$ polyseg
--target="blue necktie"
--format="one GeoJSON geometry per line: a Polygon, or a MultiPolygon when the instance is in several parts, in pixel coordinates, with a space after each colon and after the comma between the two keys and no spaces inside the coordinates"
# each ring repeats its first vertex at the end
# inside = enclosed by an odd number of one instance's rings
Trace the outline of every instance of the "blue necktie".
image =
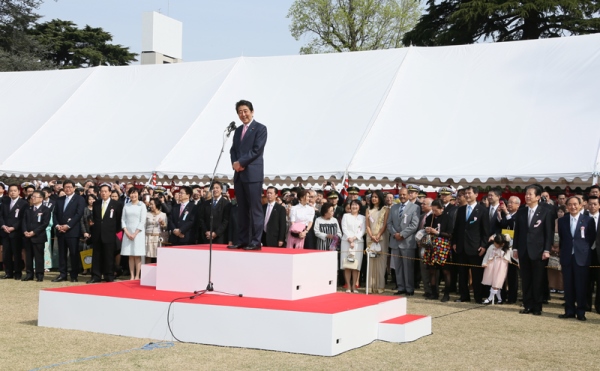
{"type": "Polygon", "coordinates": [[[468,205],[467,210],[466,216],[466,220],[468,220],[471,214],[472,210],[472,209],[471,205],[468,205]]]}
{"type": "Polygon", "coordinates": [[[399,211],[399,217],[401,217],[403,213],[404,207],[405,209],[405,204],[400,204],[399,211]]]}
{"type": "Polygon", "coordinates": [[[65,211],[67,207],[70,200],[69,198],[65,198],[65,202],[64,206],[63,211],[65,211]]]}
{"type": "Polygon", "coordinates": [[[217,202],[218,201],[214,200],[213,203],[212,207],[214,208],[216,206],[217,202]]]}

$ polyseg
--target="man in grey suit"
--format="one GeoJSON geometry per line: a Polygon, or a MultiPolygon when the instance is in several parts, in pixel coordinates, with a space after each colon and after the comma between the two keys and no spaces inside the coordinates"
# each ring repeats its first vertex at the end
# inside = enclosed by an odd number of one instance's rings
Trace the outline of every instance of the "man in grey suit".
{"type": "Polygon", "coordinates": [[[394,295],[399,295],[406,294],[408,297],[414,295],[414,260],[416,251],[415,234],[417,231],[419,222],[420,208],[414,204],[408,201],[408,190],[404,187],[399,190],[400,203],[393,205],[390,211],[391,217],[388,217],[387,227],[390,233],[390,246],[396,274],[397,291],[394,295]]]}

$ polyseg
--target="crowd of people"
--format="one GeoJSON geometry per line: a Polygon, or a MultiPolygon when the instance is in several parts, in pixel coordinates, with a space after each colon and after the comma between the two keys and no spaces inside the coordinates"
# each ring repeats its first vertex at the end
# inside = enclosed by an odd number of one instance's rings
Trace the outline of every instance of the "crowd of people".
{"type": "MultiPolygon", "coordinates": [[[[278,190],[268,186],[262,200],[263,227],[260,246],[339,251],[339,281],[347,293],[356,293],[364,285],[373,293],[382,293],[390,282],[396,294],[410,296],[422,285],[425,298],[445,302],[456,292],[456,302],[471,302],[471,292],[475,303],[516,303],[519,286],[522,292],[523,307],[521,313],[539,315],[551,292],[564,292],[565,312],[561,317],[585,320],[585,312],[593,308],[600,314],[600,269],[591,268],[599,265],[598,234],[599,186],[592,186],[587,194],[568,195],[561,193],[554,199],[537,184],[528,186],[522,199],[514,195],[504,200],[501,189],[492,189],[483,197],[479,197],[479,188],[471,186],[458,189],[443,186],[434,198],[414,186],[402,187],[396,192],[368,191],[362,195],[356,187],[348,188],[346,198],[334,190],[336,185],[328,183],[320,189],[295,188],[278,190]],[[365,267],[369,263],[368,277],[365,267]]],[[[130,279],[140,279],[141,264],[156,262],[158,249],[164,244],[183,245],[208,243],[234,245],[239,239],[239,206],[224,184],[217,181],[205,186],[196,185],[167,188],[135,185],[131,183],[98,184],[90,179],[82,184],[67,180],[0,185],[0,226],[4,279],[43,281],[45,272],[55,268],[59,275],[52,282],[77,282],[80,274],[91,274],[88,283],[113,280],[120,275],[129,274],[130,279]],[[80,253],[93,247],[91,270],[83,269],[80,253]]]]}

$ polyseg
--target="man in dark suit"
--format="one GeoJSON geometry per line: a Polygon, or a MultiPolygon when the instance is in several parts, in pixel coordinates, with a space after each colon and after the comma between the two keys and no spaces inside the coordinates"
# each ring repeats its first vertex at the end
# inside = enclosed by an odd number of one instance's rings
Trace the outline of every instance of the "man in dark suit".
{"type": "Polygon", "coordinates": [[[565,313],[560,315],[559,318],[572,318],[576,316],[578,320],[585,321],[586,302],[589,267],[591,263],[592,252],[591,247],[596,239],[596,225],[593,219],[589,216],[580,214],[581,202],[578,197],[570,197],[567,201],[567,206],[569,213],[558,220],[558,230],[560,242],[560,261],[563,278],[565,297],[565,313]],[[575,302],[577,302],[577,308],[575,308],[575,302]]]}
{"type": "MultiPolygon", "coordinates": [[[[93,204],[92,217],[93,222],[91,231],[93,248],[92,257],[92,277],[86,283],[96,283],[101,282],[102,274],[107,282],[114,282],[114,267],[116,240],[116,235],[121,229],[122,205],[120,201],[115,201],[110,198],[111,188],[107,183],[100,186],[100,199],[93,204]]],[[[57,208],[61,207],[57,204],[57,208]]]]}
{"type": "Polygon", "coordinates": [[[500,202],[505,203],[501,199],[502,193],[501,189],[495,188],[489,191],[487,197],[489,204],[488,210],[489,222],[489,229],[490,235],[494,235],[501,232],[500,223],[502,219],[502,214],[498,215],[498,211],[501,210],[500,206],[500,202]]]}
{"type": "Polygon", "coordinates": [[[266,191],[267,203],[263,207],[265,216],[264,220],[265,220],[262,238],[262,245],[270,247],[283,247],[284,245],[287,231],[286,218],[286,211],[284,207],[276,202],[277,190],[275,187],[269,186],[266,191]]]}
{"type": "Polygon", "coordinates": [[[227,244],[228,240],[228,231],[231,203],[222,196],[222,184],[216,180],[212,186],[212,200],[204,202],[197,206],[198,242],[205,244],[209,243],[212,235],[212,242],[215,244],[227,244]],[[212,214],[212,230],[211,227],[211,212],[212,214]]]}
{"type": "MultiPolygon", "coordinates": [[[[513,304],[517,302],[519,274],[518,261],[511,257],[511,262],[514,264],[509,264],[508,266],[506,282],[507,290],[502,289],[502,299],[508,304],[513,304]]],[[[505,205],[500,204],[499,208],[502,214],[504,215],[500,223],[500,230],[505,229],[514,231],[515,228],[516,214],[521,203],[520,199],[515,196],[511,196],[505,205]]]]}
{"type": "Polygon", "coordinates": [[[541,315],[543,296],[543,275],[546,275],[544,261],[550,257],[550,249],[553,242],[554,228],[554,223],[551,210],[539,204],[542,191],[541,186],[533,184],[526,187],[525,200],[527,207],[520,208],[516,215],[513,245],[513,258],[519,260],[522,281],[523,303],[524,309],[519,312],[525,314],[541,315]]]}
{"type": "Polygon", "coordinates": [[[3,258],[5,274],[1,279],[8,279],[13,278],[16,280],[20,280],[22,276],[22,242],[23,236],[21,232],[21,224],[24,210],[28,205],[27,201],[19,198],[19,187],[14,184],[9,186],[9,197],[2,202],[0,213],[0,235],[2,236],[3,250],[3,258]]]}
{"type": "MultiPolygon", "coordinates": [[[[593,292],[596,292],[594,304],[596,312],[600,314],[600,269],[593,269],[590,270],[588,286],[587,301],[587,310],[591,311],[593,292]]],[[[600,199],[596,196],[589,196],[588,201],[589,216],[593,219],[596,226],[596,232],[598,235],[600,222],[600,199]]],[[[591,266],[600,266],[600,244],[594,243],[592,246],[592,257],[591,266]]]]}
{"type": "Polygon", "coordinates": [[[252,102],[242,100],[236,103],[236,111],[243,125],[237,128],[234,135],[230,154],[234,175],[234,187],[239,210],[239,218],[238,222],[239,230],[236,244],[228,247],[233,248],[242,248],[246,250],[261,250],[261,238],[264,226],[264,218],[261,200],[264,175],[264,167],[263,154],[267,139],[267,128],[253,119],[254,112],[252,102]]]}
{"type": "Polygon", "coordinates": [[[71,180],[66,180],[63,184],[63,190],[66,195],[57,199],[53,212],[59,253],[59,276],[51,281],[54,282],[59,282],[67,280],[67,254],[69,255],[71,264],[70,281],[77,282],[78,275],[81,270],[80,256],[78,247],[81,234],[81,220],[85,206],[84,198],[75,193],[75,183],[71,180]]]}
{"type": "Polygon", "coordinates": [[[48,227],[51,217],[51,210],[42,204],[44,197],[42,191],[34,191],[31,197],[33,205],[29,207],[25,208],[22,227],[24,238],[24,246],[26,258],[26,275],[21,281],[28,281],[34,279],[34,258],[35,260],[35,277],[37,282],[42,282],[44,274],[44,246],[47,239],[46,228],[48,227]]]}
{"type": "Polygon", "coordinates": [[[171,244],[177,246],[193,244],[195,236],[194,231],[196,211],[196,206],[190,200],[193,190],[187,186],[180,187],[179,198],[180,202],[178,205],[174,206],[168,220],[168,229],[171,233],[170,240],[171,244]]]}
{"type": "MultiPolygon", "coordinates": [[[[482,257],[485,253],[489,234],[489,218],[487,209],[477,202],[478,188],[469,186],[465,188],[465,197],[468,205],[459,207],[456,212],[455,222],[452,237],[452,244],[457,263],[471,265],[481,266],[482,261],[482,257]]],[[[482,303],[482,298],[483,294],[481,281],[483,277],[483,269],[478,267],[472,269],[467,266],[459,266],[459,286],[460,298],[455,301],[460,302],[470,302],[469,283],[469,270],[471,273],[474,298],[476,303],[482,303]]]]}

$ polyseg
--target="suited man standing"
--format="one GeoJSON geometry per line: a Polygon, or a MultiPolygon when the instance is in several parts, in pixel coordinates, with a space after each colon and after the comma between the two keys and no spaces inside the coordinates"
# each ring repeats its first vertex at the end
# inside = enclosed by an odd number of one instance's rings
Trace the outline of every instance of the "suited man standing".
{"type": "Polygon", "coordinates": [[[285,242],[285,237],[287,232],[286,217],[286,211],[284,207],[276,202],[277,190],[274,186],[269,186],[266,191],[267,203],[263,207],[265,218],[262,240],[262,245],[270,247],[283,247],[285,242]]]}
{"type": "Polygon", "coordinates": [[[262,206],[262,188],[264,176],[264,167],[263,154],[267,139],[267,128],[253,119],[254,112],[252,103],[244,99],[236,103],[236,111],[243,125],[237,128],[234,135],[230,154],[234,175],[234,184],[239,216],[238,221],[239,231],[235,245],[227,246],[231,248],[242,248],[246,250],[260,250],[262,233],[264,228],[264,216],[262,206]]]}
{"type": "Polygon", "coordinates": [[[586,321],[585,317],[587,289],[589,269],[592,254],[591,247],[596,239],[596,225],[593,218],[587,215],[580,214],[581,202],[578,197],[570,197],[567,201],[567,206],[569,213],[558,220],[558,231],[560,242],[560,260],[563,278],[565,297],[565,313],[559,316],[559,318],[571,318],[575,317],[581,321],[586,321]],[[575,309],[575,302],[577,302],[577,306],[575,309]]]}
{"type": "Polygon", "coordinates": [[[13,278],[16,280],[20,280],[22,276],[22,241],[23,237],[21,231],[21,224],[24,210],[28,206],[28,202],[19,197],[19,189],[17,185],[11,184],[8,191],[9,197],[2,202],[0,213],[0,235],[2,236],[3,250],[3,258],[5,274],[1,279],[8,279],[13,278]]]}
{"type": "Polygon", "coordinates": [[[541,186],[534,184],[526,187],[525,198],[526,207],[520,208],[516,215],[513,244],[513,258],[519,260],[522,281],[523,303],[524,309],[518,313],[525,314],[541,315],[543,296],[543,275],[546,275],[544,260],[549,259],[551,246],[554,240],[554,223],[551,210],[539,204],[541,197],[542,190],[541,186]]]}
{"type": "Polygon", "coordinates": [[[54,216],[55,227],[59,253],[59,276],[51,281],[54,282],[61,282],[67,280],[67,254],[69,255],[71,264],[70,281],[77,282],[78,275],[81,270],[80,256],[78,246],[79,239],[81,235],[81,220],[85,206],[85,201],[82,197],[75,193],[75,183],[71,180],[66,180],[63,184],[63,189],[65,196],[59,197],[53,210],[54,216]]]}
{"type": "Polygon", "coordinates": [[[469,186],[465,188],[465,198],[468,204],[458,208],[456,212],[455,222],[452,237],[452,245],[455,255],[457,263],[462,264],[479,266],[473,269],[467,266],[459,266],[459,286],[460,298],[455,302],[470,302],[469,281],[469,270],[472,278],[473,294],[476,303],[481,304],[483,295],[482,288],[483,269],[479,267],[482,262],[482,256],[485,254],[489,235],[489,221],[488,210],[483,206],[477,202],[478,191],[477,187],[469,186]]]}
{"type": "Polygon", "coordinates": [[[502,215],[498,215],[499,208],[500,204],[500,200],[502,193],[499,188],[495,188],[489,191],[487,197],[489,204],[488,212],[489,218],[489,229],[490,235],[499,234],[501,230],[500,223],[502,219],[502,215]]]}
{"type": "Polygon", "coordinates": [[[96,283],[101,282],[102,274],[107,282],[114,282],[114,266],[116,242],[116,235],[121,229],[122,206],[121,201],[110,199],[111,188],[107,183],[100,186],[100,199],[94,203],[92,211],[92,218],[93,222],[91,231],[93,248],[92,259],[92,277],[86,283],[96,283]]]}
{"type": "Polygon", "coordinates": [[[406,294],[408,297],[414,295],[414,260],[416,253],[416,246],[415,237],[419,224],[420,208],[408,200],[408,190],[404,187],[399,190],[399,195],[400,203],[393,205],[390,211],[391,217],[388,217],[387,227],[390,232],[390,242],[389,246],[392,252],[392,259],[394,259],[394,266],[396,275],[397,291],[394,295],[399,295],[406,294]]]}
{"type": "Polygon", "coordinates": [[[210,242],[212,233],[212,242],[216,244],[227,244],[228,240],[228,231],[231,203],[222,196],[222,183],[215,181],[212,186],[212,200],[204,202],[199,206],[196,206],[197,210],[198,224],[198,239],[200,243],[206,244],[210,242]],[[213,223],[211,230],[211,211],[213,223]]]}
{"type": "MultiPolygon", "coordinates": [[[[600,269],[594,269],[590,271],[589,275],[587,299],[587,307],[586,309],[591,311],[592,299],[593,292],[595,291],[595,300],[594,304],[596,312],[600,314],[600,269]]],[[[598,235],[600,222],[600,199],[596,196],[588,196],[588,204],[589,216],[593,219],[596,226],[596,232],[598,235]]],[[[595,242],[592,246],[592,257],[591,266],[596,266],[600,265],[600,244],[595,242]]]]}
{"type": "MultiPolygon", "coordinates": [[[[518,260],[515,260],[513,256],[510,261],[514,264],[508,264],[506,283],[508,290],[502,290],[502,299],[508,304],[513,304],[517,302],[519,275],[518,260]]],[[[519,209],[521,202],[519,198],[515,196],[511,196],[506,205],[499,205],[499,209],[503,215],[500,225],[500,230],[505,229],[514,231],[515,228],[516,214],[519,209]]],[[[511,239],[511,246],[515,242],[511,239]]]]}
{"type": "Polygon", "coordinates": [[[34,191],[31,197],[33,205],[25,209],[22,226],[24,238],[24,244],[26,259],[26,275],[21,281],[28,281],[33,279],[34,267],[34,258],[35,260],[35,276],[37,282],[42,282],[44,274],[44,248],[47,237],[46,229],[50,223],[51,217],[51,210],[42,204],[44,197],[42,191],[34,191]]]}
{"type": "Polygon", "coordinates": [[[170,243],[176,246],[189,245],[194,243],[194,236],[195,216],[197,212],[195,204],[189,200],[193,192],[191,188],[187,186],[183,186],[180,190],[179,195],[180,204],[174,205],[168,220],[168,229],[170,232],[170,243]]]}

